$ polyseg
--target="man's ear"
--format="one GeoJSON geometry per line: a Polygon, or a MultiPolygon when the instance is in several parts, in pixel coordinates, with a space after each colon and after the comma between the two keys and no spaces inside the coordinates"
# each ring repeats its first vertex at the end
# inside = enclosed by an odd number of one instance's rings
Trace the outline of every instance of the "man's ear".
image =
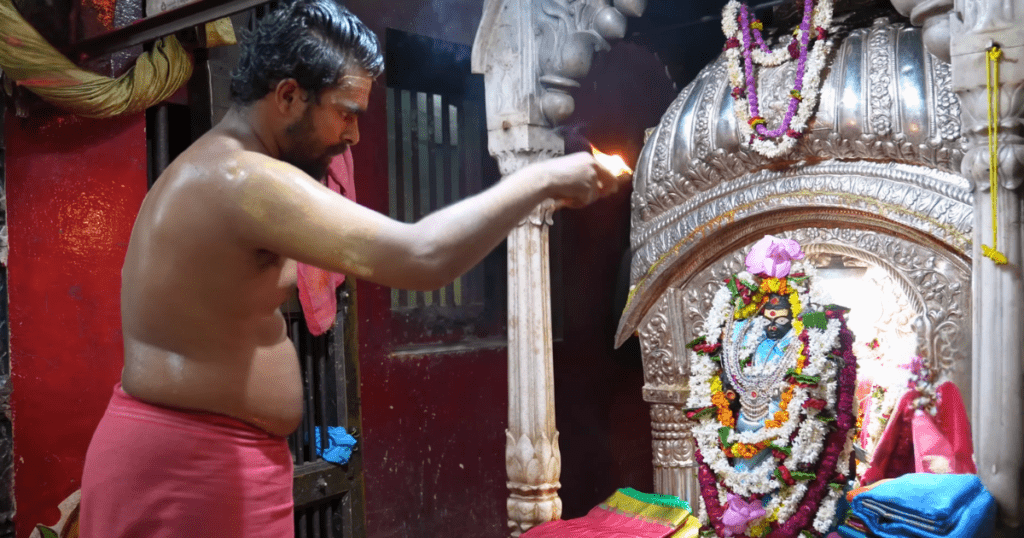
{"type": "Polygon", "coordinates": [[[307,97],[306,93],[293,78],[287,78],[278,82],[274,90],[274,98],[275,106],[280,113],[287,116],[292,115],[298,106],[300,111],[305,102],[307,97]]]}

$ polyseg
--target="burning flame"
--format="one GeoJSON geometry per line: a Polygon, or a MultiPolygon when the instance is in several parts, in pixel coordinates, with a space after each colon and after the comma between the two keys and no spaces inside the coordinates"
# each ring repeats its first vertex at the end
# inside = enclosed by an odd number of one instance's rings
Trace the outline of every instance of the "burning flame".
{"type": "Polygon", "coordinates": [[[633,174],[633,170],[629,167],[621,156],[617,155],[610,155],[602,152],[591,144],[591,149],[594,156],[598,163],[610,171],[615,177],[633,174]]]}

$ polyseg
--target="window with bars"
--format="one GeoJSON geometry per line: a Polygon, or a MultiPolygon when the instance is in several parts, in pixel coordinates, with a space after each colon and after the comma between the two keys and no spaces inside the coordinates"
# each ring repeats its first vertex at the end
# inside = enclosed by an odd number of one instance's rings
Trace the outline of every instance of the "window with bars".
{"type": "MultiPolygon", "coordinates": [[[[481,167],[472,157],[479,156],[481,149],[480,131],[481,113],[478,103],[470,101],[454,101],[443,95],[389,87],[387,91],[389,182],[389,215],[398,220],[412,222],[481,189],[481,167]]],[[[392,290],[391,303],[393,310],[435,305],[439,307],[469,307],[482,305],[482,267],[478,266],[441,290],[421,292],[392,290]]]]}
{"type": "MultiPolygon", "coordinates": [[[[486,127],[482,78],[469,72],[470,47],[389,29],[386,34],[386,94],[388,146],[388,215],[396,220],[414,222],[434,211],[477,193],[496,182],[500,177],[497,166],[486,150],[486,127]]],[[[480,264],[441,289],[427,292],[391,289],[390,302],[397,344],[450,343],[472,337],[485,338],[504,335],[505,273],[505,248],[498,248],[480,264]]]]}

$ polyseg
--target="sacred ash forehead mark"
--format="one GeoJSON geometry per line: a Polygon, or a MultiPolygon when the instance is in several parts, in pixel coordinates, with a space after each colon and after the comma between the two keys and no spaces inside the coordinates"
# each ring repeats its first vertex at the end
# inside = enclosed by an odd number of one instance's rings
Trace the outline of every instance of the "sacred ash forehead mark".
{"type": "Polygon", "coordinates": [[[368,76],[354,75],[345,75],[339,78],[338,83],[339,88],[345,89],[362,90],[369,90],[372,86],[374,78],[368,76]]]}

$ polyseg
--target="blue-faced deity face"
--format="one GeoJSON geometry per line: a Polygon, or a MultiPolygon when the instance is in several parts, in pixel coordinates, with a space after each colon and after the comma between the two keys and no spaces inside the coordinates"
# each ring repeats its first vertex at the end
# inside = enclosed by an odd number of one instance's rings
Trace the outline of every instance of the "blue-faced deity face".
{"type": "Polygon", "coordinates": [[[792,327],[792,323],[789,300],[788,296],[777,294],[770,294],[761,314],[769,320],[769,324],[766,328],[766,338],[773,340],[778,340],[787,334],[792,327]]]}

